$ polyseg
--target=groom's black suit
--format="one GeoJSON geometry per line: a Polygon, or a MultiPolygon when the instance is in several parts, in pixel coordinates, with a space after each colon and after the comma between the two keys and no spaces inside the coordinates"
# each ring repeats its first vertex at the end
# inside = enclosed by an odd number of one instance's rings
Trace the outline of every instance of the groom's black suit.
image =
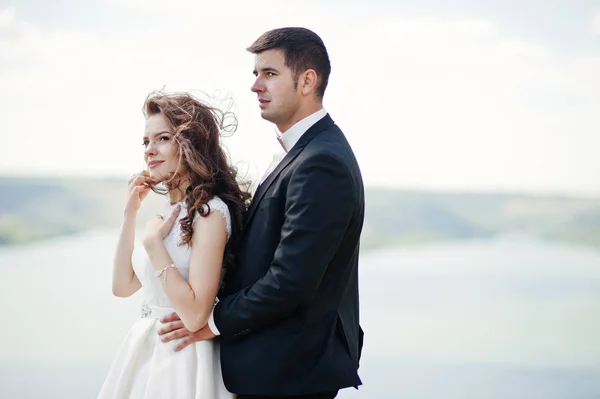
{"type": "Polygon", "coordinates": [[[214,321],[221,334],[221,358],[224,383],[231,392],[243,395],[305,395],[332,391],[361,384],[357,372],[362,346],[363,333],[359,325],[358,267],[359,241],[364,215],[364,190],[359,168],[350,146],[342,132],[327,114],[304,133],[265,181],[258,187],[248,213],[244,232],[237,256],[237,266],[227,277],[224,292],[214,311],[214,321]]]}

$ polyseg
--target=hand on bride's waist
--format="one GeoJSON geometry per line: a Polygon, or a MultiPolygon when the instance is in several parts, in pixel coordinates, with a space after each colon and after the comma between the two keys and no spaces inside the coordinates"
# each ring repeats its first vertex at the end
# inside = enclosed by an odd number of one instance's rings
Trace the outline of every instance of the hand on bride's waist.
{"type": "Polygon", "coordinates": [[[196,332],[191,332],[184,327],[183,323],[175,312],[160,319],[160,322],[164,324],[159,329],[158,333],[162,342],[168,342],[177,339],[181,339],[174,348],[176,352],[181,350],[191,344],[201,341],[214,339],[216,335],[209,328],[208,324],[196,332]]]}

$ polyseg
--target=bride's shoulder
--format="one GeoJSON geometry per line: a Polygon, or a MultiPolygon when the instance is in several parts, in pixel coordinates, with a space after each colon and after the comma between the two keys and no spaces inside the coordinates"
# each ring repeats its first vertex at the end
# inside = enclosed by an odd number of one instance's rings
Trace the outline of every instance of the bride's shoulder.
{"type": "Polygon", "coordinates": [[[208,201],[206,205],[209,207],[211,212],[214,211],[218,211],[224,213],[229,213],[228,207],[224,201],[219,197],[218,196],[214,196],[213,198],[208,201]]]}
{"type": "MultiPolygon", "coordinates": [[[[207,202],[204,206],[204,211],[209,213],[218,212],[222,216],[225,223],[228,238],[231,234],[231,218],[229,210],[227,205],[222,199],[217,196],[215,196],[207,202]]],[[[199,217],[199,213],[197,211],[196,218],[199,217]]]]}

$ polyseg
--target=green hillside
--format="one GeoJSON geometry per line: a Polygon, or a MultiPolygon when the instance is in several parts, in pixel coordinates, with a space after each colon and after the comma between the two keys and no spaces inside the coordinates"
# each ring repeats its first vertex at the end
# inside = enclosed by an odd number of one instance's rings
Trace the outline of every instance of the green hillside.
{"type": "MultiPolygon", "coordinates": [[[[543,238],[596,246],[600,245],[600,199],[481,194],[456,194],[377,189],[367,189],[366,197],[367,203],[366,218],[362,244],[364,248],[438,240],[484,237],[502,234],[526,234],[543,238]]],[[[126,181],[116,179],[42,179],[0,178],[0,189],[3,194],[0,198],[0,245],[16,244],[98,228],[115,228],[119,226],[127,193],[126,181]]],[[[144,205],[139,218],[140,224],[161,210],[165,199],[152,193],[144,205]]]]}
{"type": "MultiPolygon", "coordinates": [[[[32,179],[0,178],[0,189],[3,194],[0,198],[0,244],[17,244],[62,235],[80,232],[95,228],[114,228],[119,226],[127,195],[127,181],[111,179],[32,179]]],[[[138,218],[140,224],[149,217],[160,211],[162,198],[151,193],[138,218]]]]}
{"type": "Polygon", "coordinates": [[[391,243],[401,243],[439,239],[454,239],[490,236],[504,234],[522,234],[552,240],[556,240],[589,245],[600,245],[600,198],[547,197],[499,194],[438,193],[392,190],[372,189],[367,191],[367,211],[363,241],[368,246],[378,245],[378,242],[391,243]]]}

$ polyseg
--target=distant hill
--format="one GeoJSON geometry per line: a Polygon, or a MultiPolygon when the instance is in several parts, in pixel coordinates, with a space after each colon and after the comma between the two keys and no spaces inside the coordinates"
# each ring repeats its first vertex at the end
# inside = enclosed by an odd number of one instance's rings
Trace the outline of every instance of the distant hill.
{"type": "MultiPolygon", "coordinates": [[[[600,245],[600,199],[556,197],[542,197],[500,194],[435,193],[371,188],[366,191],[366,218],[362,241],[363,248],[439,240],[485,237],[503,234],[525,234],[542,238],[596,246],[600,245]]],[[[98,228],[117,228],[120,224],[127,193],[126,181],[117,179],[44,179],[0,178],[0,245],[16,244],[98,228]]],[[[165,199],[152,193],[143,205],[139,220],[140,228],[148,218],[161,211],[165,199]]]]}
{"type": "MultiPolygon", "coordinates": [[[[22,243],[62,235],[76,233],[96,228],[117,228],[120,224],[127,195],[127,184],[126,180],[110,179],[44,179],[0,178],[0,245],[22,243]]],[[[148,198],[148,202],[143,208],[138,219],[139,224],[143,226],[142,222],[161,210],[161,197],[152,193],[148,198]]]]}
{"type": "Polygon", "coordinates": [[[556,240],[589,245],[600,245],[600,198],[581,198],[495,194],[445,193],[420,192],[396,190],[370,189],[366,194],[367,208],[363,242],[368,246],[379,245],[378,242],[389,244],[431,240],[468,238],[512,234],[522,234],[550,240],[556,240]]]}

